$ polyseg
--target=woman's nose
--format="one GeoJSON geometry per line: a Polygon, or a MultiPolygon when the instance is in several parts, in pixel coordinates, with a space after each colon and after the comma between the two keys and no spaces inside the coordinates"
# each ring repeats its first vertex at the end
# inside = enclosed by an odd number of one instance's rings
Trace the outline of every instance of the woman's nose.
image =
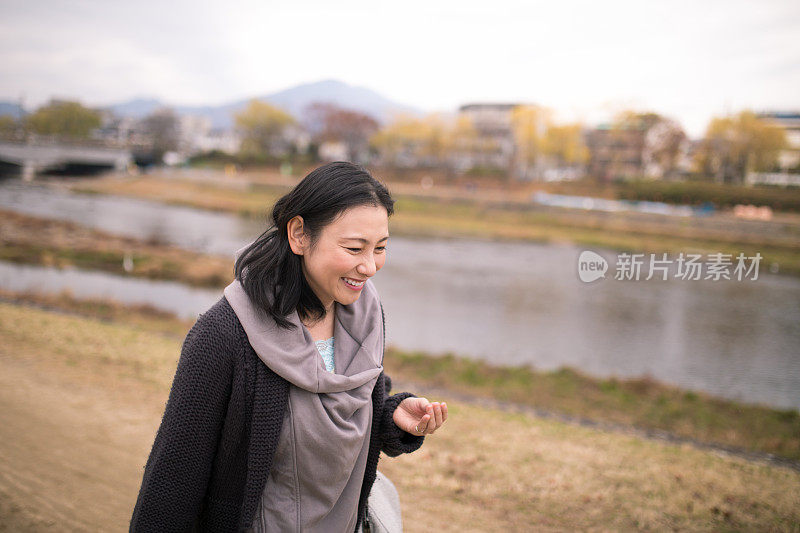
{"type": "Polygon", "coordinates": [[[358,265],[357,270],[360,274],[369,277],[373,276],[377,270],[374,258],[372,254],[367,254],[365,259],[358,265]]]}

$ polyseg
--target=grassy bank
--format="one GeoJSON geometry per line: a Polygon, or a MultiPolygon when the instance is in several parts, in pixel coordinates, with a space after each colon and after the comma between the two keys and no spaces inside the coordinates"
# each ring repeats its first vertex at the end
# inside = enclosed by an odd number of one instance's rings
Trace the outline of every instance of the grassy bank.
{"type": "MultiPolygon", "coordinates": [[[[569,368],[545,373],[526,367],[495,367],[479,361],[451,356],[437,357],[422,353],[401,351],[390,347],[387,353],[385,366],[389,374],[399,381],[408,381],[436,389],[445,389],[465,396],[509,402],[579,419],[642,429],[663,431],[683,438],[756,452],[771,454],[800,462],[800,413],[793,410],[780,410],[742,404],[668,386],[650,379],[599,379],[584,375],[569,368]]],[[[0,290],[0,299],[78,314],[88,318],[127,325],[174,336],[178,340],[188,331],[191,323],[146,306],[129,307],[106,301],[77,300],[65,294],[56,295],[14,294],[0,290]]]]}
{"type": "MultiPolygon", "coordinates": [[[[407,532],[438,531],[691,530],[695,531],[744,530],[796,531],[799,521],[800,473],[696,449],[519,414],[513,414],[446,398],[451,418],[417,453],[393,459],[383,457],[380,467],[399,487],[407,532]]],[[[0,406],[4,413],[4,424],[0,425],[0,449],[5,459],[0,467],[0,522],[15,530],[57,524],[63,531],[123,529],[129,519],[145,462],[174,371],[181,340],[152,330],[146,323],[131,325],[0,303],[0,350],[5,370],[1,379],[0,406]]]]}
{"type": "MultiPolygon", "coordinates": [[[[479,196],[473,199],[449,199],[445,196],[427,197],[423,195],[398,193],[396,213],[392,218],[391,229],[394,235],[433,237],[460,237],[520,240],[547,243],[565,243],[630,252],[669,253],[673,256],[680,252],[745,254],[749,257],[761,252],[764,266],[773,266],[783,273],[800,275],[800,226],[789,224],[775,224],[752,232],[762,226],[744,226],[741,222],[705,227],[700,222],[662,217],[645,217],[623,213],[608,215],[571,210],[562,211],[537,210],[533,205],[516,203],[512,209],[500,201],[484,202],[479,196]]],[[[133,179],[107,179],[81,182],[72,186],[75,191],[103,194],[129,195],[181,205],[232,212],[252,217],[263,218],[278,196],[287,190],[287,186],[243,181],[209,183],[180,179],[149,177],[133,179]]]]}
{"type": "Polygon", "coordinates": [[[648,180],[639,180],[614,184],[617,199],[659,201],[668,203],[697,205],[707,202],[718,208],[732,207],[738,204],[764,206],[768,206],[777,211],[800,212],[800,188],[795,187],[725,185],[716,183],[698,182],[663,182],[648,180]]]}
{"type": "Polygon", "coordinates": [[[0,260],[18,263],[60,267],[72,267],[154,279],[178,281],[190,285],[204,287],[220,287],[226,285],[233,277],[233,259],[199,254],[158,243],[150,243],[135,239],[122,237],[91,229],[69,222],[38,218],[7,211],[0,210],[0,260]]]}
{"type": "Polygon", "coordinates": [[[470,395],[523,405],[576,418],[635,427],[640,429],[665,431],[684,438],[752,451],[773,454],[800,462],[800,413],[794,409],[781,410],[743,404],[669,386],[650,379],[597,379],[568,368],[550,372],[540,372],[527,367],[495,367],[483,362],[450,355],[439,357],[390,349],[386,359],[387,372],[396,377],[470,395]]]}
{"type": "Polygon", "coordinates": [[[31,292],[20,293],[0,289],[0,300],[7,303],[41,309],[49,312],[80,316],[85,318],[107,323],[117,323],[182,340],[192,326],[193,321],[182,320],[171,313],[146,305],[135,305],[123,304],[107,300],[89,299],[77,299],[68,292],[64,292],[57,294],[42,294],[31,292]]]}

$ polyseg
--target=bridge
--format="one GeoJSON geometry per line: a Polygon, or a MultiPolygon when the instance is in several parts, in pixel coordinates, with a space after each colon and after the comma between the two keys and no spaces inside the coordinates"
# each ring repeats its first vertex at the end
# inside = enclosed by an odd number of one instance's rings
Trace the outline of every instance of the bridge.
{"type": "Polygon", "coordinates": [[[28,181],[33,180],[36,175],[42,172],[58,170],[64,170],[72,166],[76,166],[103,169],[125,170],[134,161],[131,152],[125,149],[76,145],[61,143],[27,143],[4,141],[0,141],[0,165],[7,168],[19,167],[24,180],[28,181]]]}

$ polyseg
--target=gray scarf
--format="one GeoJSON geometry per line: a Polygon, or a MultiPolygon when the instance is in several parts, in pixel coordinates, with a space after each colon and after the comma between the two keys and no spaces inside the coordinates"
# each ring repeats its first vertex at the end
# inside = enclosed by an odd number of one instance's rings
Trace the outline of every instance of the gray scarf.
{"type": "Polygon", "coordinates": [[[355,527],[358,502],[365,469],[372,421],[371,394],[382,368],[383,341],[381,312],[377,292],[368,279],[357,302],[349,305],[335,304],[334,345],[335,374],[327,371],[313,339],[295,311],[286,318],[297,327],[291,330],[279,328],[272,318],[255,308],[239,282],[235,280],[223,292],[239,319],[255,352],[270,369],[290,382],[289,411],[282,430],[281,441],[263,500],[265,521],[280,530],[327,531],[346,531],[355,527]]]}

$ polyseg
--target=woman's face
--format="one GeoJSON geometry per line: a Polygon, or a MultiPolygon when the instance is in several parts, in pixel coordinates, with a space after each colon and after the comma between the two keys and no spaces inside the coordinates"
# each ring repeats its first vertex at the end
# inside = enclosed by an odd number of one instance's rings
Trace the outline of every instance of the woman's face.
{"type": "Polygon", "coordinates": [[[326,309],[330,309],[334,301],[344,305],[352,304],[359,298],[364,282],[382,268],[386,259],[386,247],[388,240],[388,215],[385,207],[371,206],[359,206],[348,209],[323,229],[316,243],[312,247],[308,239],[297,232],[297,223],[290,222],[289,229],[290,242],[295,253],[301,252],[304,274],[309,284],[326,309]]]}

